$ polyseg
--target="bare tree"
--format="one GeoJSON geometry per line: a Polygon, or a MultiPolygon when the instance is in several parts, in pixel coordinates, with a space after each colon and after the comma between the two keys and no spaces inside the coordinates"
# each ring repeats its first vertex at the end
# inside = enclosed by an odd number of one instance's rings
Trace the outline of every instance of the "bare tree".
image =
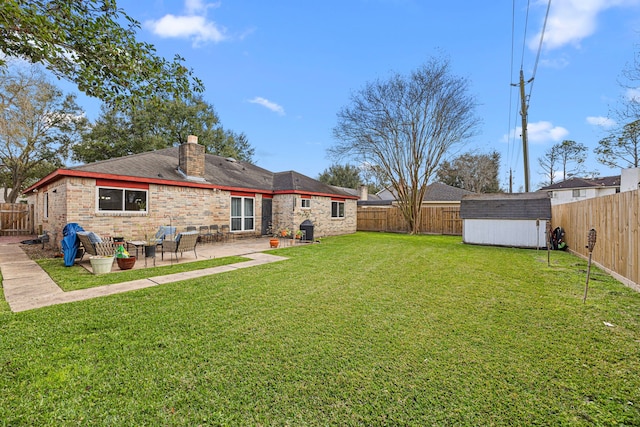
{"type": "Polygon", "coordinates": [[[14,202],[24,188],[64,164],[64,160],[68,157],[70,146],[79,140],[80,132],[87,123],[82,110],[76,105],[74,96],[70,95],[64,96],[60,90],[47,81],[42,71],[35,66],[27,70],[18,69],[13,72],[0,74],[0,160],[4,166],[0,169],[0,177],[5,187],[5,199],[9,202],[14,202]]]}
{"type": "Polygon", "coordinates": [[[386,81],[379,80],[369,84],[351,96],[351,105],[342,109],[338,114],[338,123],[332,131],[337,142],[328,152],[334,158],[349,157],[359,161],[377,165],[383,181],[390,183],[397,195],[399,205],[410,233],[416,233],[420,231],[422,201],[428,184],[444,155],[455,145],[463,143],[474,134],[479,121],[474,112],[476,104],[474,97],[468,93],[468,80],[451,74],[449,60],[433,58],[424,65],[407,76],[396,74],[386,81]]]}
{"type": "Polygon", "coordinates": [[[587,156],[587,148],[584,144],[571,140],[565,140],[558,144],[558,152],[560,165],[562,166],[562,171],[563,181],[570,177],[584,173],[584,166],[587,156]]]}
{"type": "Polygon", "coordinates": [[[599,145],[593,150],[598,156],[597,160],[601,163],[609,167],[618,168],[632,167],[636,168],[640,166],[640,120],[636,120],[623,126],[621,130],[599,141],[599,145]]]}
{"type": "Polygon", "coordinates": [[[587,148],[584,144],[571,140],[565,140],[560,143],[556,144],[546,151],[542,157],[538,158],[538,162],[543,171],[543,175],[548,179],[542,185],[553,185],[557,173],[562,172],[562,179],[565,180],[568,178],[585,173],[584,166],[587,156],[587,148]]]}
{"type": "Polygon", "coordinates": [[[542,175],[544,175],[545,179],[542,184],[542,186],[551,185],[554,183],[554,178],[558,171],[558,163],[559,161],[558,146],[554,145],[545,152],[543,156],[538,158],[538,163],[542,170],[542,175]]]}

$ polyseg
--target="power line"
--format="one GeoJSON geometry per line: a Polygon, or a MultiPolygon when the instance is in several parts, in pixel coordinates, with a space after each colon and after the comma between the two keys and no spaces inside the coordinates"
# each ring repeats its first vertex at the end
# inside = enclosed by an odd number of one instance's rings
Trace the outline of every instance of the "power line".
{"type": "Polygon", "coordinates": [[[545,33],[551,4],[551,0],[548,0],[548,3],[544,21],[539,43],[538,49],[534,66],[529,93],[529,97],[530,99],[533,86],[533,81],[535,78],[542,48],[545,33]]]}

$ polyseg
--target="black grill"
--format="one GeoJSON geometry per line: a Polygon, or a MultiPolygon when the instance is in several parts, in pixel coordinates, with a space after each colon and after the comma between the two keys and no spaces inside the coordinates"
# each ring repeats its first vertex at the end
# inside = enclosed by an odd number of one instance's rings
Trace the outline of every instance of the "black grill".
{"type": "Polygon", "coordinates": [[[304,222],[300,224],[299,229],[304,232],[303,235],[303,239],[306,241],[313,241],[314,239],[314,227],[313,223],[309,220],[305,220],[304,222]]]}

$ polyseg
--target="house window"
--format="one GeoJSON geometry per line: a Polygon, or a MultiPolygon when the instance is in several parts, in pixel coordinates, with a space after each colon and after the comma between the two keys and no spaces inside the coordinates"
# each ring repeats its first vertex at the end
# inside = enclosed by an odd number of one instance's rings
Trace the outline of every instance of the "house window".
{"type": "Polygon", "coordinates": [[[345,211],[344,202],[332,201],[331,204],[331,217],[334,218],[344,218],[345,216],[345,211]]]}
{"type": "Polygon", "coordinates": [[[49,211],[48,213],[49,207],[49,200],[48,193],[44,193],[43,208],[43,216],[44,218],[48,218],[49,216],[49,211]]]}
{"type": "Polygon", "coordinates": [[[246,197],[231,197],[231,231],[250,231],[254,230],[254,198],[246,197]]]}
{"type": "Polygon", "coordinates": [[[310,208],[310,203],[311,199],[301,199],[301,207],[304,208],[310,208]]]}
{"type": "Polygon", "coordinates": [[[132,211],[147,211],[147,191],[122,188],[116,188],[98,187],[98,211],[109,211],[113,212],[132,211]]]}
{"type": "Polygon", "coordinates": [[[573,189],[572,192],[572,196],[575,197],[584,197],[585,195],[585,190],[577,189],[573,189]]]}

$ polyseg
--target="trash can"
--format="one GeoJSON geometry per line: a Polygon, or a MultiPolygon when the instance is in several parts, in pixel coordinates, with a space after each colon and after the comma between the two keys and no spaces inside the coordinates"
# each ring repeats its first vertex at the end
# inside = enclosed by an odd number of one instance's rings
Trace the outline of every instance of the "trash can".
{"type": "Polygon", "coordinates": [[[304,232],[303,233],[303,240],[306,241],[313,241],[314,239],[314,227],[313,223],[309,220],[305,220],[304,222],[300,224],[299,229],[304,232]]]}

